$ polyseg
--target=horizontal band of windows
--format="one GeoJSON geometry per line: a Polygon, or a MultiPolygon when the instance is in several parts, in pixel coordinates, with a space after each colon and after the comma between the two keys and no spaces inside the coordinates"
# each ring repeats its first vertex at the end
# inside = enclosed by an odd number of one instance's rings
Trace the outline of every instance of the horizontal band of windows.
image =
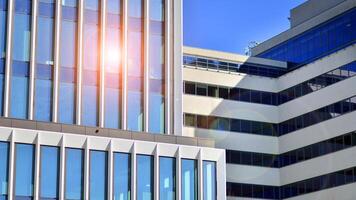
{"type": "Polygon", "coordinates": [[[280,168],[283,167],[301,162],[325,155],[356,146],[356,132],[352,132],[316,143],[294,150],[281,154],[277,155],[273,154],[269,154],[250,152],[230,150],[226,150],[226,162],[232,164],[248,165],[266,167],[280,168]]]}
{"type": "Polygon", "coordinates": [[[307,113],[299,116],[277,124],[264,122],[253,121],[249,120],[235,119],[212,116],[207,116],[184,113],[184,126],[196,127],[199,128],[234,132],[247,133],[270,136],[280,136],[305,128],[330,119],[352,112],[356,110],[356,96],[354,96],[349,98],[307,113]]]}
{"type": "Polygon", "coordinates": [[[296,69],[306,64],[331,54],[348,45],[356,43],[356,9],[354,8],[346,12],[325,22],[290,39],[257,55],[258,57],[289,62],[291,66],[290,70],[296,69]]]}
{"type": "Polygon", "coordinates": [[[261,185],[247,184],[235,183],[227,182],[227,196],[244,197],[250,198],[271,199],[284,199],[319,191],[356,182],[356,167],[346,169],[331,173],[315,177],[305,180],[282,186],[271,186],[261,185]]]}
{"type": "Polygon", "coordinates": [[[235,87],[228,87],[216,85],[186,81],[184,81],[184,94],[196,95],[201,96],[206,96],[244,102],[256,103],[270,105],[280,105],[292,100],[319,90],[328,86],[329,86],[356,75],[356,61],[351,63],[347,64],[316,77],[277,93],[253,90],[235,87]]]}
{"type": "Polygon", "coordinates": [[[243,73],[253,75],[268,77],[275,78],[280,76],[284,74],[286,70],[287,69],[281,68],[261,65],[249,63],[235,63],[213,59],[205,58],[200,57],[191,55],[184,55],[183,58],[183,65],[188,66],[200,68],[204,68],[208,70],[214,70],[228,72],[239,73],[243,73]]]}

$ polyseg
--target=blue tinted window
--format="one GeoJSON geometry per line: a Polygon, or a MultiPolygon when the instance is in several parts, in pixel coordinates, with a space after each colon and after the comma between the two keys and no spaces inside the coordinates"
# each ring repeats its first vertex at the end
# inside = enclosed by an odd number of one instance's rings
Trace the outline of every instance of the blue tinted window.
{"type": "Polygon", "coordinates": [[[176,192],[176,175],[175,177],[176,171],[176,165],[175,158],[161,157],[160,156],[160,160],[159,167],[160,165],[160,170],[159,181],[160,179],[159,186],[160,190],[159,199],[162,200],[175,200],[176,192]]]}
{"type": "Polygon", "coordinates": [[[15,24],[13,32],[12,67],[11,87],[10,108],[10,116],[17,118],[26,118],[28,109],[28,82],[29,60],[30,56],[31,20],[31,8],[32,0],[16,0],[15,3],[14,24],[15,24]]]}
{"type": "Polygon", "coordinates": [[[90,151],[90,179],[89,177],[90,184],[89,182],[90,188],[90,199],[101,200],[105,200],[107,196],[107,189],[106,191],[107,185],[107,153],[102,151],[90,151]]]}
{"type": "Polygon", "coordinates": [[[181,163],[182,170],[181,174],[182,184],[182,200],[197,200],[197,167],[196,160],[181,159],[182,165],[181,163]]]}
{"type": "Polygon", "coordinates": [[[59,184],[58,180],[59,174],[59,148],[57,147],[41,146],[41,166],[40,171],[41,169],[40,176],[41,180],[40,181],[40,195],[41,199],[47,200],[48,199],[57,199],[58,197],[58,192],[59,184]]]}
{"type": "Polygon", "coordinates": [[[123,200],[130,200],[131,198],[131,180],[131,158],[130,154],[120,153],[114,153],[114,167],[113,171],[114,175],[113,179],[114,183],[114,187],[113,191],[114,199],[123,200]]]}
{"type": "Polygon", "coordinates": [[[165,113],[164,114],[165,109],[164,106],[165,106],[164,102],[164,98],[163,96],[158,94],[153,93],[148,96],[150,97],[149,104],[149,110],[150,108],[149,115],[149,132],[156,133],[164,133],[165,113]]]}
{"type": "Polygon", "coordinates": [[[76,90],[76,55],[77,47],[76,49],[77,39],[77,21],[76,23],[77,1],[75,0],[67,0],[62,2],[62,14],[60,46],[60,50],[61,54],[60,63],[61,69],[60,67],[59,92],[58,117],[60,123],[75,124],[75,110],[76,98],[75,94],[76,90]]]}
{"type": "Polygon", "coordinates": [[[65,198],[69,200],[82,200],[83,198],[83,184],[84,162],[84,151],[80,149],[73,149],[67,148],[66,151],[65,182],[65,198]]]}
{"type": "Polygon", "coordinates": [[[7,199],[8,187],[8,171],[9,153],[9,144],[5,142],[0,142],[0,181],[1,185],[0,192],[0,198],[1,200],[5,200],[7,199]]]}
{"type": "Polygon", "coordinates": [[[153,186],[154,188],[153,181],[153,176],[154,178],[153,171],[153,156],[143,155],[137,155],[137,165],[136,163],[137,169],[137,177],[136,181],[137,187],[137,196],[136,198],[140,200],[153,200],[153,186]]]}
{"type": "Polygon", "coordinates": [[[32,199],[33,195],[34,179],[34,145],[24,144],[16,144],[15,165],[15,199],[32,199]]]}
{"type": "Polygon", "coordinates": [[[216,163],[214,162],[207,161],[203,161],[203,200],[216,200],[216,163]]]}
{"type": "MultiPolygon", "coordinates": [[[[3,104],[4,76],[5,61],[6,51],[6,35],[7,27],[6,29],[7,17],[7,11],[6,13],[7,7],[7,0],[4,0],[0,2],[0,105],[4,105],[3,104]]],[[[3,107],[1,106],[0,107],[0,115],[2,115],[3,111],[3,107]]]]}
{"type": "Polygon", "coordinates": [[[138,92],[130,92],[129,90],[128,95],[128,111],[127,115],[128,121],[128,127],[127,125],[128,130],[138,131],[142,131],[143,129],[143,116],[142,97],[142,93],[138,92]]]}

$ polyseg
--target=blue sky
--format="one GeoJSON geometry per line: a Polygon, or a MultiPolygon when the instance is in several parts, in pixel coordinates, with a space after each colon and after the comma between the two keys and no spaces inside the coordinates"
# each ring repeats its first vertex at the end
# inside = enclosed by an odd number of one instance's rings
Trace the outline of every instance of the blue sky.
{"type": "Polygon", "coordinates": [[[289,28],[289,22],[288,18],[290,9],[306,1],[307,0],[183,0],[184,8],[183,7],[184,27],[184,45],[189,46],[244,54],[245,47],[252,41],[261,42],[289,28]]]}

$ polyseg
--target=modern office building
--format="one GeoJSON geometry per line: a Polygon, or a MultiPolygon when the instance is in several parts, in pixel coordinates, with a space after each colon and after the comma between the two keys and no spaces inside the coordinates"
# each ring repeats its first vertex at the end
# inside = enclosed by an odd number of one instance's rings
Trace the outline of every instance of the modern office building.
{"type": "Polygon", "coordinates": [[[356,88],[356,0],[310,0],[291,10],[291,27],[286,31],[260,44],[252,49],[252,57],[188,47],[184,47],[183,70],[184,89],[183,100],[184,126],[183,133],[193,136],[211,138],[215,140],[217,147],[226,149],[227,200],[243,199],[348,200],[356,199],[356,88]]]}
{"type": "Polygon", "coordinates": [[[178,0],[0,0],[0,166],[0,200],[47,200],[52,199],[67,200],[172,200],[176,199],[189,200],[226,200],[225,159],[225,151],[214,147],[214,141],[192,137],[183,137],[182,126],[182,36],[181,32],[182,14],[182,1],[178,0]]]}

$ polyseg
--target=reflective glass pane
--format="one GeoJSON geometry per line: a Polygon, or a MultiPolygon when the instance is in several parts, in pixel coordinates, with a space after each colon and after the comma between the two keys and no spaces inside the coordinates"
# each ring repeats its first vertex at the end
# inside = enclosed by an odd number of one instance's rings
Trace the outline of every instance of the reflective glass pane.
{"type": "Polygon", "coordinates": [[[0,183],[0,198],[1,200],[5,200],[7,199],[8,189],[8,171],[9,153],[9,144],[5,142],[0,142],[0,183]]]}
{"type": "Polygon", "coordinates": [[[182,169],[181,176],[182,180],[182,200],[197,200],[197,164],[196,160],[181,159],[182,165],[181,164],[182,169]]]}
{"type": "Polygon", "coordinates": [[[128,95],[128,111],[127,115],[128,121],[128,127],[127,125],[128,130],[138,131],[142,131],[143,129],[143,116],[142,97],[142,93],[138,92],[130,92],[129,90],[128,95]]]}
{"type": "Polygon", "coordinates": [[[165,109],[164,98],[163,96],[156,93],[157,94],[153,93],[148,96],[150,97],[149,104],[149,111],[150,109],[149,116],[149,132],[154,133],[164,133],[165,123],[165,112],[164,114],[165,109]]]}
{"type": "Polygon", "coordinates": [[[34,179],[34,154],[35,150],[34,145],[26,144],[16,144],[15,155],[15,199],[32,199],[33,195],[34,179]]]}
{"type": "Polygon", "coordinates": [[[90,153],[90,179],[89,177],[90,184],[89,182],[90,188],[90,194],[89,192],[90,199],[97,200],[106,200],[107,194],[107,153],[103,151],[95,151],[91,150],[90,153]]]}
{"type": "Polygon", "coordinates": [[[58,180],[59,174],[59,148],[57,147],[41,146],[41,164],[40,171],[41,169],[40,176],[40,195],[41,199],[47,200],[50,199],[57,199],[58,197],[58,192],[59,184],[58,180]]]}
{"type": "Polygon", "coordinates": [[[160,179],[159,186],[160,190],[159,199],[162,200],[175,200],[176,192],[175,194],[176,188],[176,176],[175,178],[176,170],[176,165],[175,158],[164,157],[160,157],[160,165],[159,163],[160,169],[160,174],[159,181],[160,179]]]}
{"type": "MultiPolygon", "coordinates": [[[[6,46],[6,35],[7,27],[6,29],[7,15],[7,0],[3,0],[0,4],[1,4],[0,7],[0,105],[3,105],[4,87],[4,71],[5,66],[6,46]]],[[[0,106],[0,115],[4,114],[3,113],[3,106],[0,106]]]]}
{"type": "Polygon", "coordinates": [[[216,200],[216,163],[214,162],[207,161],[203,161],[203,200],[216,200]]]}
{"type": "Polygon", "coordinates": [[[153,176],[154,178],[153,171],[153,156],[145,155],[137,155],[137,177],[136,181],[137,187],[137,199],[140,200],[153,200],[153,186],[154,188],[153,181],[153,176]]]}
{"type": "Polygon", "coordinates": [[[82,200],[83,198],[83,187],[84,159],[84,151],[80,149],[74,149],[68,148],[67,147],[66,152],[65,183],[65,199],[70,200],[82,200]]]}
{"type": "Polygon", "coordinates": [[[114,167],[113,171],[114,175],[113,179],[114,183],[114,189],[113,193],[114,197],[114,200],[130,200],[131,198],[131,158],[130,154],[120,153],[114,153],[114,167]]]}

